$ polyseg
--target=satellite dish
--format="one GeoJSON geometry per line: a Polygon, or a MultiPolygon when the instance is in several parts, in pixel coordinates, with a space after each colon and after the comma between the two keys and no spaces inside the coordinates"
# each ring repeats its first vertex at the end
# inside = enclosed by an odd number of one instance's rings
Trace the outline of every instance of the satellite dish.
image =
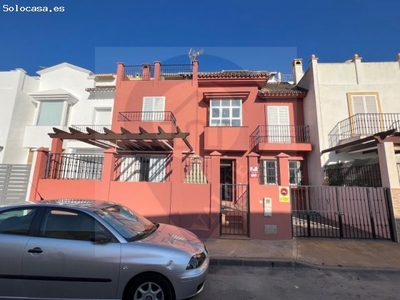
{"type": "Polygon", "coordinates": [[[195,50],[191,48],[189,51],[188,55],[190,59],[191,63],[192,62],[197,60],[197,56],[198,56],[204,53],[203,49],[196,52],[195,50]]]}

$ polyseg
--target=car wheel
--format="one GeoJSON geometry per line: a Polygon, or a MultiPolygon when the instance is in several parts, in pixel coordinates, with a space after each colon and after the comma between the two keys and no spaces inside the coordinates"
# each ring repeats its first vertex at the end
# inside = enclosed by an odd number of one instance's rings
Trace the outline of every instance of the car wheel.
{"type": "Polygon", "coordinates": [[[169,284],[166,279],[158,275],[154,275],[146,274],[138,278],[130,285],[126,300],[173,300],[173,293],[169,284]]]}

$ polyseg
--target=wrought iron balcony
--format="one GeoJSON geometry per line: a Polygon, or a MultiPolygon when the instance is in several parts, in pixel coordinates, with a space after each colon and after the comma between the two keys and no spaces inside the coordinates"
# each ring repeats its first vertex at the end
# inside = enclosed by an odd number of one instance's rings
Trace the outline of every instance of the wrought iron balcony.
{"type": "Polygon", "coordinates": [[[175,127],[176,125],[176,119],[174,115],[171,111],[126,111],[124,112],[119,112],[118,115],[118,121],[123,122],[139,122],[137,121],[146,122],[162,122],[166,121],[168,122],[172,122],[175,127]]]}
{"type": "Polygon", "coordinates": [[[252,149],[257,145],[261,143],[278,144],[293,144],[310,143],[310,133],[308,125],[261,125],[250,135],[250,145],[252,149]]]}
{"type": "Polygon", "coordinates": [[[105,133],[104,128],[111,129],[111,125],[71,125],[70,127],[80,131],[83,132],[87,132],[87,128],[91,129],[100,133],[105,133]]]}
{"type": "Polygon", "coordinates": [[[360,113],[352,116],[339,122],[331,131],[328,135],[329,139],[329,144],[331,148],[341,143],[346,142],[375,134],[380,132],[385,131],[392,129],[400,129],[400,113],[360,113]]]}

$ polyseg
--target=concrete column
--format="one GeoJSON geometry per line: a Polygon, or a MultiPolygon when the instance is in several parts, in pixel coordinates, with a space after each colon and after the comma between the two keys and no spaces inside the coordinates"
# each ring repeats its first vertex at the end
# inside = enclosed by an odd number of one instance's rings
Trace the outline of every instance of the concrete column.
{"type": "Polygon", "coordinates": [[[154,82],[158,82],[160,78],[161,70],[161,63],[158,61],[157,60],[154,64],[154,82]]]}
{"type": "Polygon", "coordinates": [[[280,154],[276,156],[276,157],[278,161],[278,184],[281,186],[288,186],[289,184],[289,164],[288,159],[290,156],[284,153],[280,153],[280,154]]]}
{"type": "Polygon", "coordinates": [[[221,153],[215,151],[210,154],[211,158],[211,182],[210,205],[210,238],[218,238],[220,235],[220,193],[220,165],[221,153]]]}
{"type": "Polygon", "coordinates": [[[198,61],[194,61],[192,62],[193,66],[193,77],[192,82],[193,80],[193,85],[196,86],[198,85],[198,71],[199,63],[198,61]]]}
{"type": "Polygon", "coordinates": [[[394,188],[400,188],[398,171],[397,170],[397,163],[394,148],[394,144],[391,142],[384,142],[378,144],[377,149],[378,147],[378,152],[382,185],[383,187],[394,188]]]}
{"type": "Polygon", "coordinates": [[[250,237],[260,237],[257,235],[257,231],[263,231],[256,227],[262,227],[264,222],[263,211],[263,204],[262,199],[256,196],[260,188],[260,175],[259,164],[258,160],[260,155],[253,152],[248,154],[248,188],[248,192],[249,210],[250,220],[244,220],[243,224],[246,226],[249,224],[250,228],[247,228],[247,233],[248,231],[250,237]],[[257,171],[254,170],[256,167],[257,171]]]}
{"type": "Polygon", "coordinates": [[[115,177],[115,153],[116,155],[115,149],[111,148],[104,151],[104,155],[101,181],[100,181],[98,186],[96,186],[96,198],[104,200],[118,201],[118,199],[110,199],[110,194],[111,182],[114,181],[115,177]]]}
{"type": "Polygon", "coordinates": [[[124,64],[122,63],[118,63],[117,66],[117,70],[116,85],[119,86],[120,82],[125,80],[124,68],[125,68],[124,64]]]}
{"type": "Polygon", "coordinates": [[[149,80],[151,79],[151,75],[150,68],[151,68],[150,64],[142,64],[142,80],[150,81],[149,80]]]}
{"type": "MultiPolygon", "coordinates": [[[[30,193],[30,200],[35,201],[41,200],[40,199],[40,179],[41,180],[45,178],[46,169],[48,158],[49,153],[49,149],[45,148],[40,148],[38,149],[37,150],[36,161],[34,167],[33,173],[32,182],[31,181],[32,187],[30,193]]],[[[43,197],[45,197],[45,195],[41,195],[43,197]]]]}
{"type": "Polygon", "coordinates": [[[58,138],[52,138],[51,151],[51,153],[62,153],[63,147],[63,140],[58,138]]]}
{"type": "Polygon", "coordinates": [[[184,148],[184,144],[183,140],[179,139],[174,139],[174,148],[172,156],[171,168],[172,172],[170,178],[171,189],[170,206],[170,224],[179,225],[180,219],[180,207],[181,197],[179,188],[180,184],[183,180],[183,165],[182,160],[183,156],[182,152],[184,148]]]}

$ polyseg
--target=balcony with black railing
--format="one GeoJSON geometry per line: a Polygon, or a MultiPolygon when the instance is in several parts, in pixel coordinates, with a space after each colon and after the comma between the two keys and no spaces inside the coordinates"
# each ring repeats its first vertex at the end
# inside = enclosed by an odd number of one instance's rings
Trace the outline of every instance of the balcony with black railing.
{"type": "Polygon", "coordinates": [[[118,126],[123,127],[127,129],[133,129],[139,126],[146,130],[150,132],[158,131],[158,125],[168,132],[176,131],[177,121],[174,115],[171,111],[123,111],[118,113],[118,126]]]}
{"type": "Polygon", "coordinates": [[[110,129],[111,129],[111,125],[71,125],[70,127],[72,128],[80,131],[86,133],[88,129],[90,129],[100,133],[105,133],[105,129],[103,128],[110,129]]]}
{"type": "Polygon", "coordinates": [[[250,136],[250,148],[254,151],[281,151],[285,150],[290,151],[311,151],[310,134],[309,125],[259,125],[256,129],[250,136]]]}
{"type": "Polygon", "coordinates": [[[380,132],[392,129],[400,130],[400,113],[360,113],[338,122],[328,135],[329,139],[329,146],[333,147],[343,143],[348,142],[379,133],[380,132]]]}

